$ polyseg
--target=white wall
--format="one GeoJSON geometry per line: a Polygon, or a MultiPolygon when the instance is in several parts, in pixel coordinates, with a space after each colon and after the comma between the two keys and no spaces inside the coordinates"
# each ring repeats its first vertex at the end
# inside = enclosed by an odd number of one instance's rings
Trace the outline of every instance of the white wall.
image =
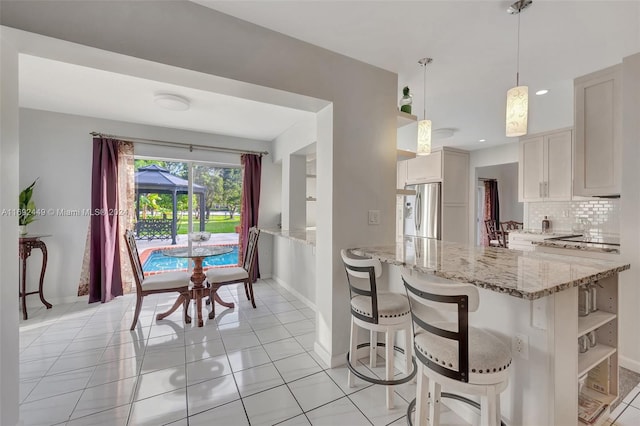
{"type": "MultiPolygon", "coordinates": [[[[19,370],[18,365],[18,279],[18,219],[13,215],[2,215],[0,217],[0,299],[0,424],[10,426],[18,423],[19,370]]],[[[0,209],[18,209],[18,160],[19,156],[18,97],[18,52],[11,39],[1,30],[0,38],[0,209]]]]}
{"type": "MultiPolygon", "coordinates": [[[[476,225],[477,211],[477,180],[479,176],[477,173],[477,168],[512,163],[517,163],[519,160],[518,153],[519,151],[517,139],[514,142],[489,148],[470,152],[470,179],[469,188],[472,188],[469,195],[470,197],[469,203],[470,207],[469,224],[469,241],[476,241],[476,236],[477,230],[476,225]]],[[[517,175],[515,181],[517,195],[517,175]]]]}
{"type": "Polygon", "coordinates": [[[476,168],[477,178],[496,179],[498,183],[498,188],[500,208],[500,221],[512,220],[522,222],[523,218],[524,203],[518,202],[518,163],[510,163],[493,166],[476,168]]]}
{"type": "Polygon", "coordinates": [[[324,298],[315,300],[318,307],[317,350],[326,361],[343,363],[343,356],[348,346],[348,298],[345,274],[339,258],[339,250],[344,247],[389,243],[394,237],[396,146],[396,129],[397,75],[292,38],[188,2],[13,2],[3,5],[2,24],[23,30],[147,60],[333,102],[318,113],[317,165],[318,175],[316,281],[324,284],[315,291],[324,298]],[[371,209],[381,210],[381,225],[367,225],[367,211],[371,209]],[[109,25],[95,25],[106,21],[109,25]],[[211,40],[225,40],[217,44],[211,40]]]}
{"type": "MultiPolygon", "coordinates": [[[[269,151],[271,143],[186,131],[28,109],[20,109],[20,188],[24,187],[39,177],[34,194],[36,208],[48,210],[69,209],[89,209],[90,203],[92,156],[92,138],[88,132],[95,131],[126,136],[219,146],[231,146],[269,151]]],[[[45,296],[53,304],[76,299],[89,218],[54,214],[41,217],[29,226],[29,232],[53,234],[45,240],[49,254],[45,283],[45,296]]],[[[239,165],[239,155],[204,151],[136,144],[134,149],[136,155],[187,160],[207,161],[229,165],[239,165]]],[[[266,155],[263,159],[263,190],[261,194],[260,220],[275,222],[279,189],[271,181],[279,179],[279,170],[266,155]]],[[[29,260],[29,283],[36,289],[41,254],[35,250],[29,260]]],[[[260,254],[260,268],[265,278],[271,275],[271,250],[263,249],[260,254]]],[[[31,302],[40,303],[35,297],[31,302]]]]}

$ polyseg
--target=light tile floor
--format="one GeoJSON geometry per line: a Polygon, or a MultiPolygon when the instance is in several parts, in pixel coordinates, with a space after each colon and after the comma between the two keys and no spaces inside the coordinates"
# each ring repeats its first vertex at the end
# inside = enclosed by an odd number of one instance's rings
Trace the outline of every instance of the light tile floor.
{"type": "MultiPolygon", "coordinates": [[[[135,300],[132,294],[120,297],[109,303],[88,305],[85,301],[55,306],[51,310],[31,308],[29,320],[20,323],[20,414],[25,426],[36,425],[180,425],[371,425],[406,424],[405,414],[408,402],[415,394],[415,385],[407,384],[397,388],[396,407],[392,410],[386,410],[384,388],[356,381],[356,388],[347,387],[347,367],[328,369],[314,353],[315,313],[272,280],[263,280],[254,285],[257,308],[253,309],[246,299],[242,286],[225,286],[220,296],[237,304],[234,310],[216,306],[217,318],[206,321],[203,328],[183,324],[180,311],[161,321],[155,321],[155,314],[169,308],[175,299],[175,295],[151,295],[144,299],[138,326],[135,331],[129,331],[135,300]]],[[[450,425],[466,424],[449,410],[442,418],[450,425]]]]}
{"type": "Polygon", "coordinates": [[[638,385],[629,393],[612,413],[609,419],[610,425],[623,426],[635,426],[640,425],[640,385],[638,385]]]}

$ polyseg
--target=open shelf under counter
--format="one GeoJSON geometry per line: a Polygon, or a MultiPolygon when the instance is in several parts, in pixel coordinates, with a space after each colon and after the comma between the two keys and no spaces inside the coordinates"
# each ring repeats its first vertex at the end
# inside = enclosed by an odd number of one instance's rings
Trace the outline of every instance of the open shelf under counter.
{"type": "Polygon", "coordinates": [[[590,348],[587,352],[578,354],[578,377],[582,376],[601,362],[612,355],[616,352],[616,348],[614,347],[598,343],[595,347],[590,348]]]}
{"type": "Polygon", "coordinates": [[[618,316],[614,313],[606,312],[607,311],[597,310],[599,311],[591,312],[588,316],[579,317],[578,324],[578,337],[584,335],[613,320],[618,316]]]}
{"type": "MultiPolygon", "coordinates": [[[[604,403],[608,407],[597,418],[590,426],[598,426],[604,424],[607,419],[608,419],[611,412],[611,406],[618,399],[618,395],[610,394],[605,394],[601,393],[589,388],[585,387],[581,393],[598,400],[604,403]]],[[[583,425],[586,423],[579,422],[578,425],[583,425]]]]}

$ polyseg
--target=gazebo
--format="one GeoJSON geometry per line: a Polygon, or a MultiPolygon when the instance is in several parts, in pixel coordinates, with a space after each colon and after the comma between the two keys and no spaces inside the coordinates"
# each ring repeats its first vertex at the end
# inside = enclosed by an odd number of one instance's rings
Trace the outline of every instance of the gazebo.
{"type": "MultiPolygon", "coordinates": [[[[148,238],[149,240],[157,238],[168,238],[170,233],[172,240],[172,244],[176,245],[177,223],[177,195],[182,194],[188,194],[189,181],[171,174],[167,169],[154,165],[142,167],[135,173],[135,194],[138,207],[136,210],[136,234],[138,238],[148,238]],[[171,220],[165,219],[140,219],[140,196],[143,194],[172,194],[172,200],[173,214],[171,220]]],[[[193,184],[193,193],[199,196],[200,214],[200,231],[205,231],[205,203],[204,203],[206,188],[200,185],[193,184]]]]}

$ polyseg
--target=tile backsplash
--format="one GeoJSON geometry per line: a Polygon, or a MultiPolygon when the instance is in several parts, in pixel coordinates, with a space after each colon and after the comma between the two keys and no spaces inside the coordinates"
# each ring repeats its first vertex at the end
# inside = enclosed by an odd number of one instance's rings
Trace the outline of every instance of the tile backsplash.
{"type": "Polygon", "coordinates": [[[620,199],[603,199],[601,200],[571,201],[565,202],[537,202],[525,203],[525,226],[529,229],[540,229],[545,214],[551,222],[551,231],[571,231],[576,229],[576,223],[580,222],[584,223],[584,228],[589,230],[593,234],[610,234],[619,235],[620,231],[620,199]]]}

